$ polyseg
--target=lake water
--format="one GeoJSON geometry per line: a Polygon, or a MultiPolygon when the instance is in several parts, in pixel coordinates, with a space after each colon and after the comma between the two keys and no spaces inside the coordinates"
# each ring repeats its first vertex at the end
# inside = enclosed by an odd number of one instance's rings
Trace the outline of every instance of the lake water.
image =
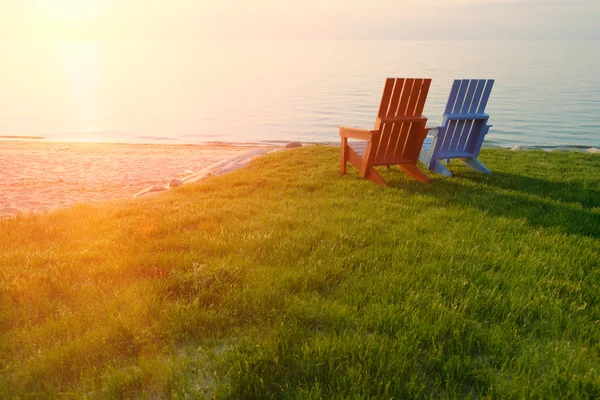
{"type": "Polygon", "coordinates": [[[47,141],[84,141],[181,144],[219,141],[232,142],[288,141],[335,142],[339,140],[337,125],[372,128],[379,103],[385,77],[429,77],[433,79],[424,113],[432,126],[438,124],[454,78],[494,78],[496,82],[487,109],[493,126],[485,141],[487,145],[600,146],[600,42],[355,42],[351,41],[195,42],[62,42],[32,43],[0,41],[0,136],[40,137],[47,141]]]}

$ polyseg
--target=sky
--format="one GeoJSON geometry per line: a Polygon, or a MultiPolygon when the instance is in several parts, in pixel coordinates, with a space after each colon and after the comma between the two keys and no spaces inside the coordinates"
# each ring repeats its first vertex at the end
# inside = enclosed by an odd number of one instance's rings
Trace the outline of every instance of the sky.
{"type": "Polygon", "coordinates": [[[600,0],[301,0],[295,1],[279,0],[0,0],[0,39],[62,39],[67,40],[90,39],[230,39],[405,40],[600,40],[600,0]]]}

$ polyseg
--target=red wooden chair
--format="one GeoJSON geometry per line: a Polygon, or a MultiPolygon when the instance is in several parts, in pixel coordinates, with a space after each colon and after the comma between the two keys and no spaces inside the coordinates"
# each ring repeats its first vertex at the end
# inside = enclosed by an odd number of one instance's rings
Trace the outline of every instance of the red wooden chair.
{"type": "Polygon", "coordinates": [[[428,177],[416,166],[423,142],[429,129],[425,127],[428,118],[421,116],[430,85],[432,79],[417,79],[387,78],[385,85],[379,110],[374,129],[368,130],[344,127],[340,127],[341,145],[341,160],[340,170],[342,175],[346,173],[347,162],[351,163],[360,171],[360,175],[380,185],[386,185],[385,181],[373,167],[377,166],[383,166],[398,165],[400,169],[413,178],[425,183],[429,181],[428,177]],[[356,139],[359,141],[348,141],[348,139],[356,139]]]}

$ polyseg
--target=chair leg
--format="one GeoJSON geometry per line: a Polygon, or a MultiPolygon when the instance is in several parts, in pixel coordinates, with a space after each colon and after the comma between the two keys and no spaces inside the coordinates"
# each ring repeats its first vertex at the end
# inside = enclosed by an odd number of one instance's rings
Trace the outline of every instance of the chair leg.
{"type": "Polygon", "coordinates": [[[377,184],[382,186],[386,186],[387,184],[381,175],[372,167],[371,168],[367,170],[366,174],[364,177],[373,182],[377,184]]]}
{"type": "Polygon", "coordinates": [[[347,161],[348,163],[347,156],[347,148],[346,144],[342,141],[340,153],[340,172],[343,176],[347,173],[347,161]]]}
{"type": "Polygon", "coordinates": [[[399,165],[398,165],[401,170],[414,179],[415,179],[424,183],[428,183],[429,182],[429,178],[415,165],[405,164],[401,164],[399,165]]]}
{"type": "Polygon", "coordinates": [[[437,173],[451,178],[452,174],[449,169],[446,168],[440,161],[441,160],[433,160],[429,168],[431,170],[437,173]]]}
{"type": "Polygon", "coordinates": [[[459,160],[461,161],[467,166],[476,171],[481,172],[488,175],[491,175],[491,171],[484,165],[478,160],[473,158],[460,158],[459,160]]]}

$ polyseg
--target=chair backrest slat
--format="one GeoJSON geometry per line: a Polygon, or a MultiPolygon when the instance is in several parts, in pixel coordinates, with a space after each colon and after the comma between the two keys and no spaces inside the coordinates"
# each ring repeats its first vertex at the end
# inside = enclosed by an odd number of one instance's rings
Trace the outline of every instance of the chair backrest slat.
{"type": "Polygon", "coordinates": [[[487,80],[486,85],[481,99],[479,105],[477,109],[477,114],[481,114],[484,112],[490,96],[494,82],[494,80],[487,80]]]}
{"type": "Polygon", "coordinates": [[[476,83],[476,90],[473,96],[473,100],[470,107],[469,108],[466,112],[470,114],[472,114],[476,113],[482,96],[486,81],[487,80],[477,80],[476,83]]]}
{"type": "Polygon", "coordinates": [[[412,114],[413,116],[417,116],[418,117],[422,115],[425,103],[430,86],[431,82],[430,78],[429,80],[424,80],[424,81],[419,92],[419,98],[413,113],[412,114]]]}
{"type": "Polygon", "coordinates": [[[392,116],[397,117],[403,117],[407,116],[406,109],[407,111],[407,106],[410,100],[414,96],[413,91],[416,79],[406,79],[404,88],[398,108],[397,112],[392,116]]]}
{"type": "Polygon", "coordinates": [[[393,117],[397,116],[401,95],[405,92],[404,87],[408,82],[406,82],[410,80],[400,79],[396,79],[393,92],[387,113],[386,112],[385,117],[393,117]]]}
{"type": "Polygon", "coordinates": [[[456,101],[452,110],[453,115],[454,114],[458,114],[462,108],[465,101],[465,99],[469,84],[469,80],[461,80],[460,87],[457,96],[456,101]]]}
{"type": "Polygon", "coordinates": [[[458,94],[461,84],[462,80],[455,80],[451,89],[449,97],[444,114],[452,114],[457,98],[458,94]]]}
{"type": "Polygon", "coordinates": [[[460,152],[460,149],[466,149],[472,135],[475,127],[474,120],[466,120],[461,134],[456,143],[456,150],[460,152]]]}
{"type": "Polygon", "coordinates": [[[467,91],[466,92],[464,101],[460,110],[459,113],[463,114],[464,113],[468,113],[468,111],[473,103],[474,99],[474,95],[477,84],[477,80],[473,80],[468,83],[467,91]]]}
{"type": "MultiPolygon", "coordinates": [[[[378,118],[384,118],[387,114],[388,109],[390,101],[396,80],[392,78],[387,78],[384,88],[378,114],[378,118]]],[[[378,127],[375,128],[378,129],[378,127]]]]}

